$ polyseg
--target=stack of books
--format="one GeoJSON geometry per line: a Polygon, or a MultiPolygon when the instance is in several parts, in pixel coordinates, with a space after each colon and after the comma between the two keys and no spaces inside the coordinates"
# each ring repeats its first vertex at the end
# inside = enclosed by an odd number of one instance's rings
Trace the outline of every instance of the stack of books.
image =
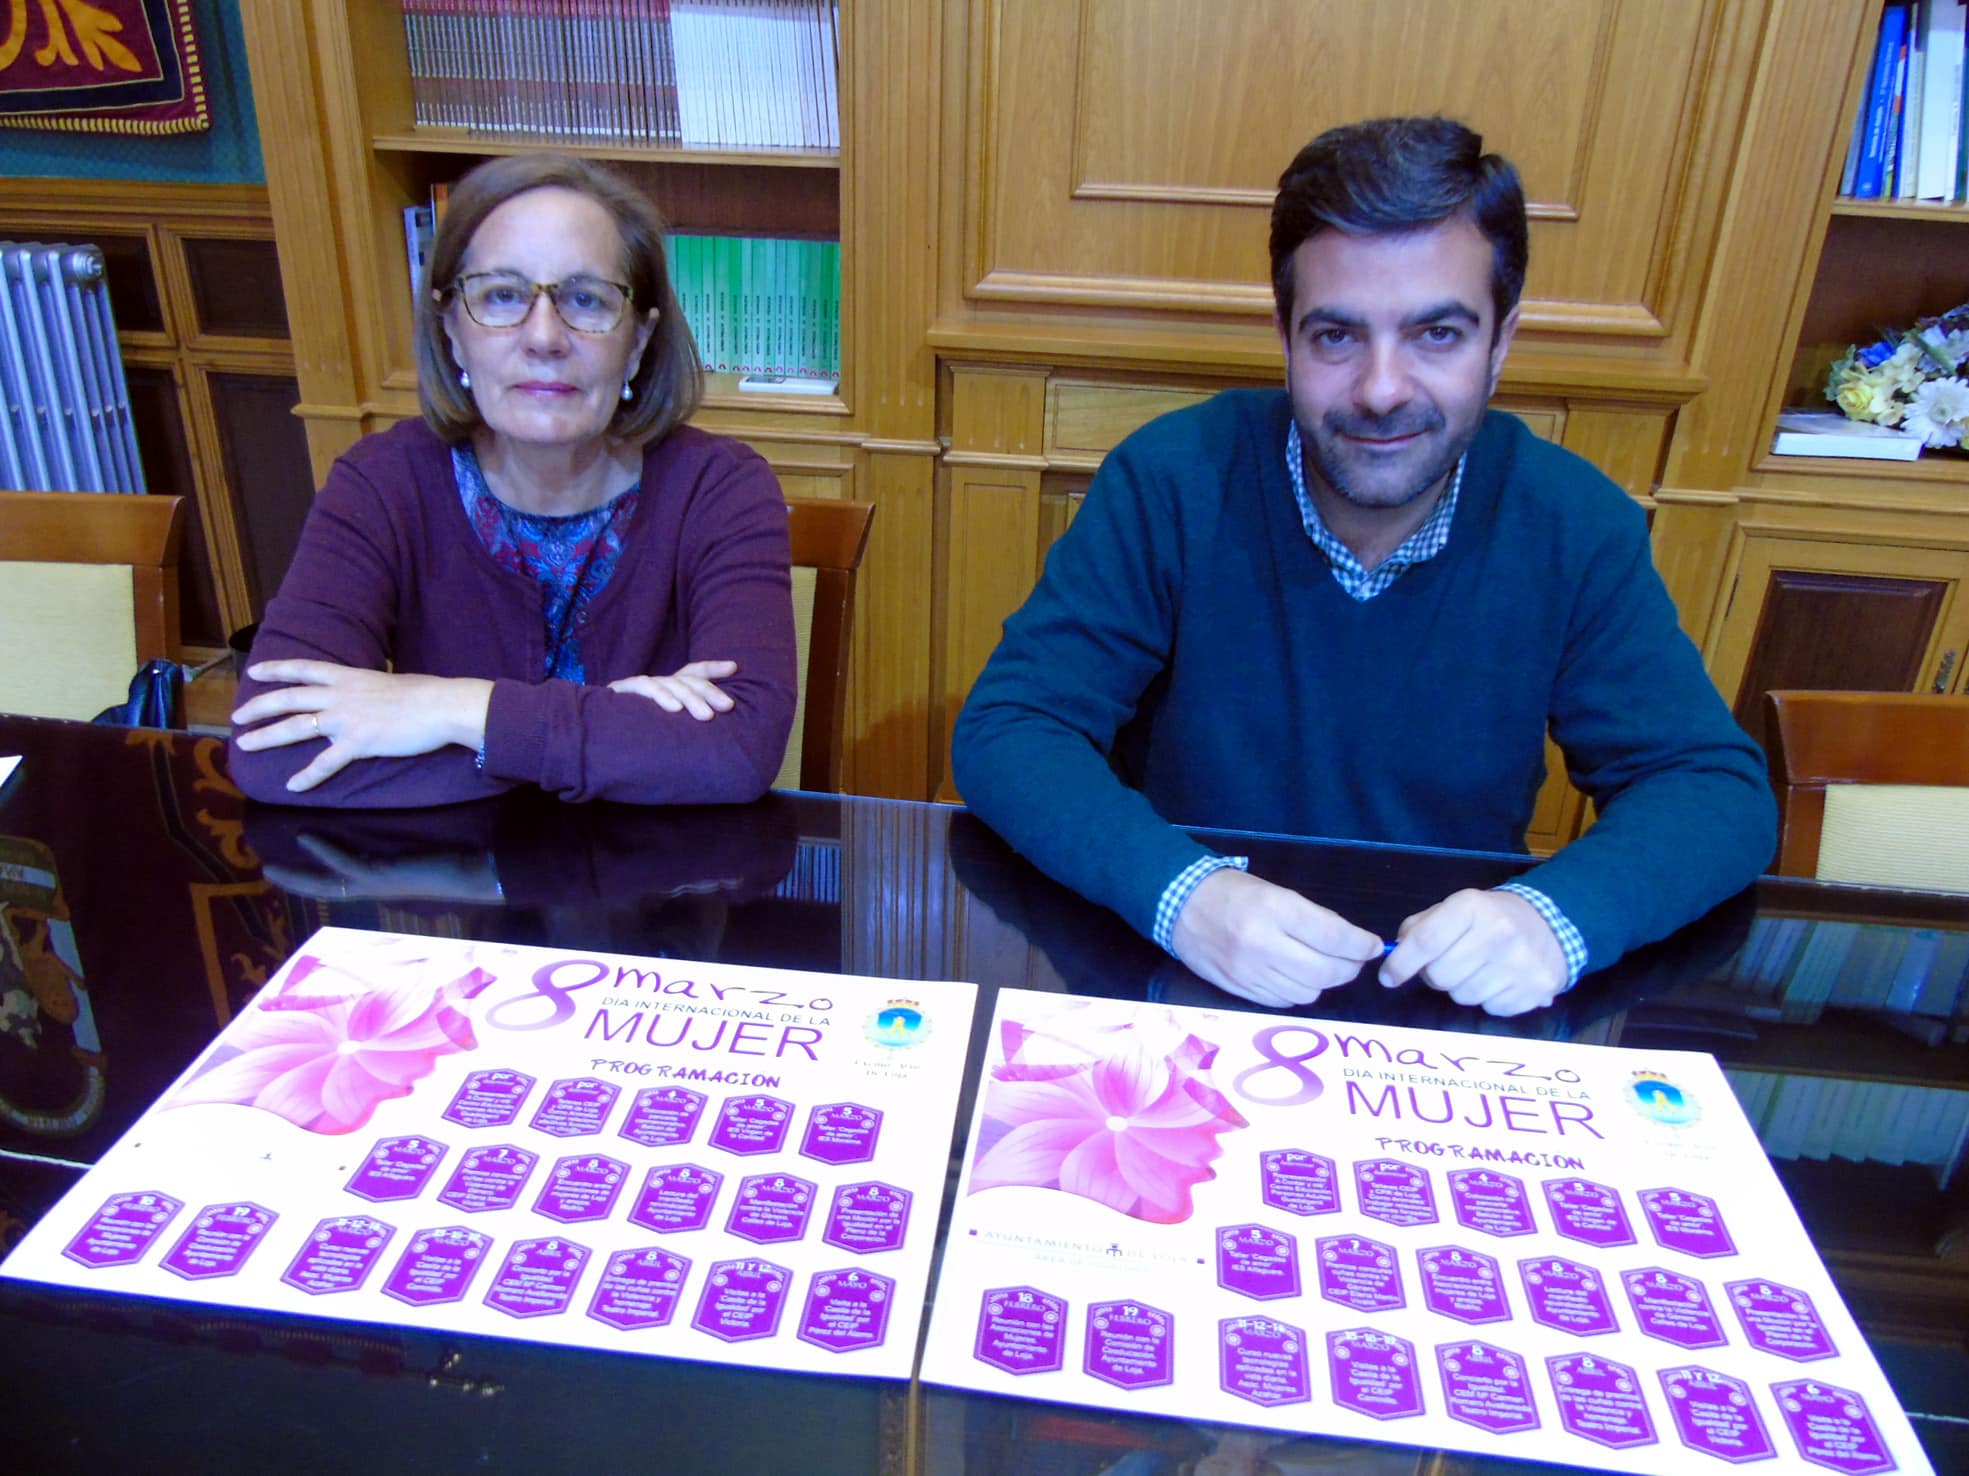
{"type": "Polygon", "coordinates": [[[838,110],[839,0],[401,0],[416,124],[552,140],[588,140],[647,146],[837,149],[839,144],[838,110]]]}
{"type": "Polygon", "coordinates": [[[1969,146],[1965,146],[1964,122],[1969,113],[1969,67],[1964,67],[1969,31],[1969,0],[1892,0],[1884,7],[1841,178],[1839,193],[1849,198],[1969,203],[1969,146]]]}

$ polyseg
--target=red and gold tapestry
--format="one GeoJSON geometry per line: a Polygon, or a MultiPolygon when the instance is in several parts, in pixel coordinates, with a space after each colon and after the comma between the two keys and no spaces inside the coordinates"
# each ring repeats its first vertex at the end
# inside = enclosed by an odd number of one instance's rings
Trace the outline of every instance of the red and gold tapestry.
{"type": "Polygon", "coordinates": [[[0,0],[0,126],[123,134],[175,134],[208,129],[210,122],[200,56],[193,28],[193,0],[0,0]]]}

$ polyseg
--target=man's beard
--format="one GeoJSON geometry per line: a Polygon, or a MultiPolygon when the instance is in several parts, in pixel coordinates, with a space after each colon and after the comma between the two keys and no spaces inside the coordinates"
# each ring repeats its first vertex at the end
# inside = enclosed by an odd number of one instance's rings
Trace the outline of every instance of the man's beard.
{"type": "Polygon", "coordinates": [[[1462,436],[1438,441],[1425,440],[1407,453],[1396,453],[1387,467],[1375,469],[1371,452],[1350,453],[1342,437],[1390,438],[1414,434],[1439,438],[1447,422],[1435,406],[1412,406],[1381,416],[1333,410],[1325,413],[1316,429],[1300,422],[1302,447],[1313,470],[1330,490],[1346,501],[1365,508],[1392,508],[1406,506],[1445,480],[1476,435],[1475,423],[1462,436]]]}

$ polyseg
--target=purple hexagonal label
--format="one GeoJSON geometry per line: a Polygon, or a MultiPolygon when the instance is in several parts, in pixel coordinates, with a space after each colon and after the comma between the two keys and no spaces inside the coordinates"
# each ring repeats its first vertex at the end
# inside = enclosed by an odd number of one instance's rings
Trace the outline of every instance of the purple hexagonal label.
{"type": "Polygon", "coordinates": [[[1356,1188],[1361,1211],[1366,1216],[1397,1226],[1437,1222],[1438,1215],[1428,1174],[1425,1169],[1393,1158],[1358,1162],[1355,1166],[1356,1188]]]}
{"type": "Polygon", "coordinates": [[[1436,1352],[1446,1411],[1451,1418],[1495,1435],[1535,1430],[1540,1424],[1525,1360],[1514,1352],[1478,1341],[1437,1345],[1436,1352]]]}
{"type": "Polygon", "coordinates": [[[1295,1237],[1253,1223],[1222,1228],[1216,1234],[1217,1285],[1258,1301],[1300,1295],[1300,1283],[1295,1237]]]}
{"type": "Polygon", "coordinates": [[[618,1251],[609,1257],[585,1315],[624,1332],[669,1325],[692,1262],[659,1247],[618,1251]]]}
{"type": "Polygon", "coordinates": [[[1777,1453],[1758,1412],[1748,1384],[1717,1371],[1691,1366],[1661,1370],[1659,1377],[1677,1436],[1685,1446],[1733,1464],[1773,1458],[1777,1453]]]}
{"type": "Polygon", "coordinates": [[[468,1213],[510,1209],[518,1203],[526,1182],[538,1160],[535,1154],[511,1145],[489,1145],[466,1151],[437,1197],[439,1202],[468,1213]]]}
{"type": "Polygon", "coordinates": [[[1336,1166],[1331,1158],[1297,1149],[1267,1151],[1260,1158],[1261,1194],[1264,1203],[1271,1208],[1303,1217],[1338,1212],[1342,1207],[1336,1166]]]}
{"type": "Polygon", "coordinates": [[[1424,1306],[1434,1313],[1468,1324],[1477,1325],[1507,1320],[1511,1316],[1499,1263],[1489,1255],[1455,1246],[1427,1248],[1416,1253],[1424,1306]]]}
{"type": "Polygon", "coordinates": [[[516,1241],[509,1250],[484,1298],[485,1305],[518,1319],[555,1315],[565,1311],[591,1253],[587,1247],[561,1237],[516,1241]]]}
{"type": "Polygon", "coordinates": [[[508,1069],[491,1069],[470,1072],[442,1114],[443,1119],[471,1129],[508,1126],[517,1120],[521,1107],[535,1083],[534,1077],[508,1069]]]}
{"type": "Polygon", "coordinates": [[[1853,1476],[1893,1470],[1897,1468],[1863,1398],[1853,1391],[1809,1379],[1776,1383],[1771,1386],[1781,1416],[1800,1455],[1806,1462],[1853,1476]]]}
{"type": "Polygon", "coordinates": [[[1370,1238],[1356,1236],[1323,1237],[1316,1242],[1320,1296],[1363,1312],[1379,1312],[1406,1305],[1395,1248],[1370,1238]]]}
{"type": "Polygon", "coordinates": [[[1487,1169],[1468,1169],[1449,1172],[1447,1176],[1448,1190],[1456,1221],[1467,1229],[1502,1238],[1533,1234],[1536,1228],[1528,1196],[1522,1181],[1514,1176],[1487,1169]]]}
{"type": "Polygon", "coordinates": [[[1715,1201],[1709,1197],[1673,1188],[1658,1188],[1639,1192],[1638,1198],[1654,1239],[1662,1247],[1700,1258],[1710,1258],[1736,1255],[1737,1251],[1715,1201]]]}
{"type": "Polygon", "coordinates": [[[1618,1332],[1618,1323],[1600,1273],[1583,1264],[1555,1257],[1520,1260],[1519,1268],[1532,1319],[1541,1325],[1583,1336],[1618,1332]]]}
{"type": "Polygon", "coordinates": [[[182,1201],[156,1191],[135,1191],[111,1195],[62,1251],[64,1256],[92,1269],[132,1264],[139,1260],[183,1207],[182,1201]]]}
{"type": "Polygon", "coordinates": [[[618,1135],[649,1148],[672,1146],[690,1141],[701,1118],[707,1100],[704,1095],[687,1089],[669,1086],[640,1090],[634,1098],[618,1135]]]}
{"type": "Polygon", "coordinates": [[[842,1185],[834,1193],[822,1238],[824,1243],[859,1255],[899,1250],[905,1241],[912,1197],[909,1191],[877,1181],[842,1185]]]}
{"type": "Polygon", "coordinates": [[[1412,1344],[1399,1337],[1365,1328],[1329,1332],[1326,1338],[1334,1401],[1337,1405],[1380,1421],[1423,1415],[1423,1396],[1412,1344]]]}
{"type": "Polygon", "coordinates": [[[323,1295],[360,1289],[380,1260],[395,1230],[391,1225],[368,1216],[343,1216],[322,1219],[279,1279],[310,1295],[323,1295]]]}
{"type": "Polygon", "coordinates": [[[530,1122],[532,1129],[560,1138],[594,1135],[602,1132],[619,1093],[616,1085],[594,1078],[573,1078],[554,1081],[530,1122]]]}
{"type": "Polygon", "coordinates": [[[457,1302],[462,1300],[492,1247],[492,1237],[467,1227],[457,1226],[418,1231],[411,1239],[382,1288],[385,1295],[415,1306],[457,1302]]]}
{"type": "Polygon", "coordinates": [[[869,1162],[875,1155],[882,1119],[881,1111],[852,1103],[817,1105],[811,1111],[799,1148],[800,1155],[831,1165],[840,1165],[869,1162]]]}
{"type": "Polygon", "coordinates": [[[778,1173],[744,1177],[740,1182],[725,1227],[728,1234],[762,1245],[801,1240],[818,1195],[817,1185],[802,1178],[778,1173]]]}
{"type": "Polygon", "coordinates": [[[839,1354],[883,1345],[896,1283],[891,1279],[869,1271],[853,1268],[814,1274],[799,1322],[798,1339],[839,1354]]]}
{"type": "Polygon", "coordinates": [[[1562,1428],[1572,1434],[1613,1450],[1654,1443],[1657,1437],[1635,1371],[1626,1365],[1586,1353],[1548,1357],[1546,1361],[1562,1428]]]}
{"type": "Polygon", "coordinates": [[[662,1233],[703,1230],[707,1224],[722,1181],[722,1174],[691,1164],[661,1166],[650,1170],[628,1216],[630,1223],[662,1233]]]}
{"type": "Polygon", "coordinates": [[[1725,1283],[1725,1293],[1752,1347],[1799,1363],[1836,1356],[1838,1351],[1807,1292],[1769,1281],[1746,1280],[1725,1283]]]}
{"type": "Polygon", "coordinates": [[[1017,1375],[1057,1371],[1063,1367],[1068,1308],[1067,1301],[1034,1288],[1021,1286],[987,1290],[982,1296],[973,1358],[1007,1373],[1017,1375]]]}
{"type": "Polygon", "coordinates": [[[278,1217],[276,1212],[249,1202],[210,1205],[200,1210],[161,1262],[164,1269],[186,1280],[200,1280],[233,1276],[240,1271],[278,1217]]]}
{"type": "Polygon", "coordinates": [[[1727,1341],[1703,1284],[1696,1279],[1658,1266],[1623,1271],[1620,1278],[1640,1329],[1645,1335],[1691,1350],[1725,1345],[1727,1341]]]}
{"type": "Polygon", "coordinates": [[[792,1104],[774,1097],[762,1096],[725,1098],[709,1138],[710,1145],[732,1154],[746,1156],[780,1152],[783,1148],[793,1113],[792,1104]]]}
{"type": "Polygon", "coordinates": [[[1635,1244],[1636,1240],[1618,1191],[1613,1187],[1582,1179],[1545,1180],[1542,1186],[1556,1232],[1563,1237],[1601,1248],[1635,1244]]]}
{"type": "Polygon", "coordinates": [[[770,1337],[777,1331],[793,1273],[786,1268],[764,1260],[744,1259],[713,1262],[691,1326],[727,1343],[770,1337]]]}
{"type": "Polygon", "coordinates": [[[393,1202],[413,1199],[421,1194],[448,1150],[447,1145],[427,1137],[403,1136],[380,1138],[345,1185],[346,1192],[372,1202],[393,1202]]]}
{"type": "Polygon", "coordinates": [[[1229,1394],[1267,1408],[1311,1400],[1306,1336],[1301,1329],[1269,1318],[1256,1316],[1219,1320],[1220,1387],[1229,1394]]]}
{"type": "Polygon", "coordinates": [[[1116,1301],[1092,1304],[1088,1307],[1083,1367],[1088,1375],[1119,1388],[1138,1389],[1170,1384],[1173,1380],[1174,1319],[1171,1314],[1140,1302],[1116,1301]]]}
{"type": "Polygon", "coordinates": [[[629,1175],[628,1166],[623,1162],[599,1155],[573,1155],[558,1160],[533,1205],[533,1213],[561,1223],[578,1223],[607,1219],[629,1175]]]}

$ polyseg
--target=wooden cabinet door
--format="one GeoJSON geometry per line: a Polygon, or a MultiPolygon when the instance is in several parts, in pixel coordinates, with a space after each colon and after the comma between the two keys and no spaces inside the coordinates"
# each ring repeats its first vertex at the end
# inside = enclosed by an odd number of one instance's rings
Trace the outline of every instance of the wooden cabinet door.
{"type": "Polygon", "coordinates": [[[1747,535],[1736,579],[1711,641],[1712,674],[1747,730],[1762,738],[1764,692],[1782,688],[1951,692],[1961,690],[1963,645],[1969,634],[1969,604],[1960,597],[1969,571],[1969,551],[1879,543],[1853,543],[1803,537],[1747,535]]]}

